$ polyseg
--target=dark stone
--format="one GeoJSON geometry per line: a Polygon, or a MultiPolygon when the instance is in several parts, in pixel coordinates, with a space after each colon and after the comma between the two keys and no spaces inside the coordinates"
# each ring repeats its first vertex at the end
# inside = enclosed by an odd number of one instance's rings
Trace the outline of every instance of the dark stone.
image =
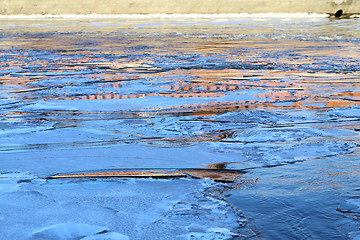
{"type": "Polygon", "coordinates": [[[341,9],[339,10],[335,13],[335,17],[338,18],[342,16],[343,14],[343,10],[341,9]]]}

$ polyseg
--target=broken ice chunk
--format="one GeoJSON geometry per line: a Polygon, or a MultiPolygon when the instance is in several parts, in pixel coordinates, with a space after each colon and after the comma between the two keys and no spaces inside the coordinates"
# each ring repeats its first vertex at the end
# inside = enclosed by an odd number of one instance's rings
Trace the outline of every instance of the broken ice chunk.
{"type": "Polygon", "coordinates": [[[335,109],[330,110],[329,112],[330,116],[338,117],[353,118],[359,118],[360,116],[360,108],[358,108],[354,107],[354,108],[335,109]]]}

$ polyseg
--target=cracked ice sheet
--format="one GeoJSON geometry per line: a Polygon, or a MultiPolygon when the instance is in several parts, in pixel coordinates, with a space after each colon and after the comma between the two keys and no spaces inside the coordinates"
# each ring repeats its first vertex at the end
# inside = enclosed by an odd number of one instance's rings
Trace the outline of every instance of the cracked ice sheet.
{"type": "Polygon", "coordinates": [[[240,162],[245,164],[262,165],[274,165],[348,153],[356,146],[357,131],[324,128],[323,122],[330,122],[330,116],[304,116],[303,112],[281,113],[274,113],[263,111],[241,111],[208,117],[189,116],[169,117],[157,117],[142,119],[99,119],[81,122],[78,127],[58,128],[50,123],[38,121],[25,124],[21,122],[0,122],[0,126],[6,127],[12,134],[6,133],[0,140],[1,163],[3,171],[28,171],[34,173],[42,173],[72,171],[88,169],[99,169],[117,167],[185,168],[200,167],[216,163],[227,162],[240,162]],[[338,140],[345,136],[351,140],[346,141],[338,140]],[[38,125],[42,126],[40,130],[33,128],[38,125]],[[17,132],[11,131],[17,127],[17,132]]]}
{"type": "MultiPolygon", "coordinates": [[[[207,180],[182,179],[176,180],[153,180],[149,179],[137,180],[99,179],[81,180],[77,179],[67,180],[46,180],[27,173],[2,173],[0,179],[0,229],[7,229],[0,232],[0,239],[37,240],[54,238],[59,239],[169,239],[188,239],[195,235],[199,239],[227,239],[239,235],[239,222],[245,221],[237,209],[224,201],[218,200],[208,194],[211,188],[219,185],[207,180]]],[[[244,227],[241,231],[247,231],[244,227]]]]}

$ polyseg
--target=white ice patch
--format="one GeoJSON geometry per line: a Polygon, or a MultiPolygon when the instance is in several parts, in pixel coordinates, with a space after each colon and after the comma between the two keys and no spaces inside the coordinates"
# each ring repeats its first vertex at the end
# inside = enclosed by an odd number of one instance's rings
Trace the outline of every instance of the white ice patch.
{"type": "Polygon", "coordinates": [[[61,105],[61,103],[67,103],[63,101],[40,101],[42,102],[35,103],[35,104],[24,107],[25,110],[33,110],[31,111],[38,110],[50,110],[67,111],[71,111],[78,110],[77,108],[72,106],[66,105],[65,104],[61,105]]]}
{"type": "Polygon", "coordinates": [[[201,182],[203,187],[206,188],[208,188],[214,186],[216,184],[212,179],[208,178],[204,178],[202,182],[201,182]]]}
{"type": "Polygon", "coordinates": [[[341,3],[345,3],[348,1],[346,0],[334,0],[334,3],[338,5],[343,4],[341,3]]]}
{"type": "Polygon", "coordinates": [[[98,226],[94,226],[86,224],[81,224],[73,223],[69,222],[51,226],[33,234],[29,239],[30,240],[49,240],[51,239],[62,240],[77,239],[107,231],[109,229],[106,227],[98,226]]]}

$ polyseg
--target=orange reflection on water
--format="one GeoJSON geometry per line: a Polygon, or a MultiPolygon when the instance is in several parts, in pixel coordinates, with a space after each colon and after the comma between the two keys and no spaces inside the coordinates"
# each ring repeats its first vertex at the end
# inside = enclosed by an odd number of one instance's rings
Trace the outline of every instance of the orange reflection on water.
{"type": "MultiPolygon", "coordinates": [[[[0,78],[0,84],[8,87],[11,99],[76,100],[93,100],[132,99],[161,96],[177,99],[181,98],[186,99],[196,98],[210,100],[205,103],[177,104],[175,99],[173,108],[191,108],[200,114],[221,111],[230,111],[241,108],[267,107],[320,109],[325,108],[347,107],[359,105],[360,95],[358,91],[360,82],[357,70],[344,72],[340,69],[355,69],[358,62],[359,50],[356,43],[348,42],[281,40],[267,40],[261,39],[241,40],[203,39],[189,36],[176,38],[167,35],[160,40],[155,37],[141,38],[130,34],[119,43],[114,37],[100,37],[95,39],[85,35],[77,38],[70,35],[42,35],[41,38],[34,36],[21,41],[15,37],[4,40],[16,46],[40,52],[36,53],[26,51],[22,54],[8,53],[9,60],[1,63],[9,74],[0,78]],[[202,61],[212,63],[204,67],[195,65],[202,61]],[[134,89],[129,87],[140,83],[143,88],[134,89]],[[180,62],[175,67],[171,67],[171,62],[180,62]],[[82,83],[78,82],[78,78],[88,79],[82,83]],[[77,90],[74,94],[66,89],[77,90]],[[157,61],[164,61],[163,65],[159,65],[157,61]],[[162,46],[165,41],[170,47],[162,46]],[[249,100],[241,100],[244,95],[249,100]],[[231,95],[231,100],[224,98],[231,95]],[[48,57],[39,58],[42,54],[48,57]],[[91,91],[83,91],[89,87],[91,91]],[[327,63],[334,67],[328,68],[327,63]]],[[[160,107],[156,109],[166,109],[170,107],[160,107]]]]}

